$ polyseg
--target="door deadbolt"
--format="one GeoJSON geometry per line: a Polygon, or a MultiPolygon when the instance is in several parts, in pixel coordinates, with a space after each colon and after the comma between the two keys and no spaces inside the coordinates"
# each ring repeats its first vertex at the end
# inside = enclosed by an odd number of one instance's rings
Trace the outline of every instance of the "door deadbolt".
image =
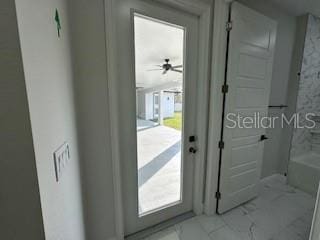
{"type": "Polygon", "coordinates": [[[195,142],[196,141],[196,137],[193,135],[191,136],[189,136],[189,140],[190,144],[191,142],[195,142]]]}

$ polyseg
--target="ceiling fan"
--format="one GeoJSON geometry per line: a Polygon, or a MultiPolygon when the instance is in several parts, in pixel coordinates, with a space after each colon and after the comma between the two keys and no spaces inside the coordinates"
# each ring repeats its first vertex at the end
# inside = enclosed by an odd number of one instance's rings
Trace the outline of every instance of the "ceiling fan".
{"type": "Polygon", "coordinates": [[[159,69],[151,69],[147,71],[156,71],[160,70],[163,71],[162,74],[166,74],[169,70],[172,71],[182,73],[183,71],[176,68],[181,68],[184,66],[182,65],[171,66],[173,65],[169,63],[170,59],[165,59],[164,58],[165,62],[163,65],[156,65],[161,68],[159,69]]]}

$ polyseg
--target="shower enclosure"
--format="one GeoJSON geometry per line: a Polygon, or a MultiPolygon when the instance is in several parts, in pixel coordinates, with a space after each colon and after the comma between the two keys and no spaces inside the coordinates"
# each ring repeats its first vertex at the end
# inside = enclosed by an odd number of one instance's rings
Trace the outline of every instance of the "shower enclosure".
{"type": "Polygon", "coordinates": [[[296,116],[298,116],[297,121],[300,127],[295,126],[291,144],[290,158],[288,170],[288,180],[290,184],[300,189],[313,195],[316,195],[320,178],[320,18],[310,15],[308,15],[300,18],[300,24],[304,29],[305,35],[303,47],[301,65],[298,71],[299,83],[296,106],[296,116]]]}

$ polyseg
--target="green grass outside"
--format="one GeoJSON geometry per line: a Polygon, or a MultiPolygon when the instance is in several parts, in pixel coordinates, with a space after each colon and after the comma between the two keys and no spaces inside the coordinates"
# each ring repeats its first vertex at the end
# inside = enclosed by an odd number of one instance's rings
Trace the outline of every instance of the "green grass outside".
{"type": "Polygon", "coordinates": [[[165,126],[173,128],[181,131],[182,127],[182,112],[175,112],[173,118],[168,118],[164,119],[164,124],[165,126]]]}

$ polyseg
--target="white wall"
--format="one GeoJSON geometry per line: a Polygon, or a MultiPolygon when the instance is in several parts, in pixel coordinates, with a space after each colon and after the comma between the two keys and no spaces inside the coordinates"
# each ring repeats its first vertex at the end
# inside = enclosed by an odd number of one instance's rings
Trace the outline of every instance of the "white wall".
{"type": "Polygon", "coordinates": [[[29,115],[29,111],[25,86],[18,31],[14,1],[10,0],[1,0],[0,3],[0,107],[0,239],[6,240],[21,239],[44,240],[44,232],[42,219],[40,199],[35,160],[29,115]]]}
{"type": "Polygon", "coordinates": [[[79,141],[80,139],[81,159],[83,166],[83,172],[85,195],[85,199],[87,239],[92,240],[105,240],[115,236],[114,211],[114,204],[111,153],[111,140],[110,138],[107,77],[106,66],[104,10],[104,0],[68,0],[71,15],[72,37],[72,45],[74,64],[74,70],[75,78],[74,85],[76,93],[76,97],[79,141]]]}
{"type": "Polygon", "coordinates": [[[16,0],[16,5],[26,85],[30,111],[31,122],[39,184],[44,227],[46,240],[76,239],[81,240],[85,239],[84,231],[82,197],[77,137],[73,87],[73,76],[70,50],[67,8],[65,0],[16,0]],[[53,153],[65,140],[70,144],[71,158],[59,182],[56,183],[53,160],[53,153]],[[58,38],[54,17],[56,7],[59,11],[62,25],[61,38],[58,38]]]}
{"type": "MultiPolygon", "coordinates": [[[[291,103],[287,103],[288,85],[291,80],[290,71],[295,40],[296,22],[296,18],[281,10],[269,1],[259,0],[238,0],[243,4],[277,21],[278,25],[276,46],[273,69],[273,76],[271,86],[270,105],[275,105],[286,104],[291,105],[291,103]]],[[[288,155],[290,145],[287,140],[291,138],[291,133],[279,126],[274,129],[269,129],[267,133],[269,140],[265,142],[265,151],[262,172],[262,178],[276,173],[286,173],[286,163],[289,156],[288,155]]],[[[286,110],[283,109],[269,109],[270,116],[278,116],[286,110]]]]}

